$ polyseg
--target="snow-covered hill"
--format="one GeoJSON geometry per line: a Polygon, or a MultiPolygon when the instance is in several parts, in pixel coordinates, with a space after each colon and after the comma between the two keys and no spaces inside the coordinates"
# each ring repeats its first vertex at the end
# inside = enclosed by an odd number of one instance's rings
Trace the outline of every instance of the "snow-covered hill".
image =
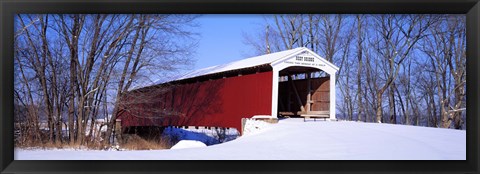
{"type": "Polygon", "coordinates": [[[334,122],[327,121],[303,122],[303,119],[290,118],[282,120],[277,124],[273,124],[261,130],[225,143],[205,147],[165,150],[137,151],[101,151],[79,150],[33,150],[15,149],[15,160],[62,160],[66,159],[79,160],[160,160],[164,159],[169,160],[273,160],[419,160],[466,160],[466,131],[447,129],[385,124],[342,121],[334,122]]]}

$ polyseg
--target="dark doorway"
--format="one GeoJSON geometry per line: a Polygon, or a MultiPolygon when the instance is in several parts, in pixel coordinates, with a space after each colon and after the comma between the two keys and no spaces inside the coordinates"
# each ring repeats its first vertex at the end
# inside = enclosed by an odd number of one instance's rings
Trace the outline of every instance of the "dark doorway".
{"type": "Polygon", "coordinates": [[[330,78],[328,74],[316,68],[302,67],[289,67],[279,72],[278,106],[278,117],[295,117],[305,115],[309,115],[328,114],[330,101],[329,98],[329,82],[330,78]]]}

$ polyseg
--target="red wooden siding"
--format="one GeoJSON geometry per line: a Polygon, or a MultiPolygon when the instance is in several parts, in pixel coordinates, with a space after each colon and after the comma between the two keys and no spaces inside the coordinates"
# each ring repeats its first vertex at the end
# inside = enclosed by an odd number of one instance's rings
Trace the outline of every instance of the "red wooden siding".
{"type": "Polygon", "coordinates": [[[126,103],[124,108],[119,115],[122,120],[122,128],[133,126],[197,126],[220,127],[231,127],[241,131],[241,118],[249,118],[255,115],[271,115],[272,81],[272,71],[255,74],[251,74],[187,84],[178,85],[167,88],[158,89],[151,89],[145,92],[130,95],[121,103],[126,103]]]}

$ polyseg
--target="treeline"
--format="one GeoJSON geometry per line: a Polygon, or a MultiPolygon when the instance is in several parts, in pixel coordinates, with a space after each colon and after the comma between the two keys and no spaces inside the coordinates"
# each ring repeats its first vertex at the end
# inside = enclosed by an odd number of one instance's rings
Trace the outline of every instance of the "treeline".
{"type": "Polygon", "coordinates": [[[246,36],[245,42],[255,49],[257,54],[262,54],[300,47],[307,47],[337,65],[340,69],[337,75],[337,106],[341,119],[399,124],[461,129],[465,129],[466,83],[466,38],[465,15],[391,14],[374,15],[358,14],[354,15],[334,14],[290,14],[286,15],[275,15],[266,17],[261,32],[252,34],[246,36]]]}
{"type": "Polygon", "coordinates": [[[156,15],[134,14],[129,15],[109,14],[24,14],[15,16],[14,64],[14,91],[16,139],[17,145],[41,145],[47,143],[77,145],[81,146],[94,144],[109,145],[111,139],[119,106],[117,99],[137,82],[148,81],[150,77],[161,77],[171,73],[178,69],[190,64],[192,60],[190,55],[196,47],[196,33],[192,32],[196,26],[193,20],[198,16],[192,15],[156,15]],[[100,135],[95,120],[105,117],[107,122],[103,124],[107,129],[106,133],[100,135]]]}

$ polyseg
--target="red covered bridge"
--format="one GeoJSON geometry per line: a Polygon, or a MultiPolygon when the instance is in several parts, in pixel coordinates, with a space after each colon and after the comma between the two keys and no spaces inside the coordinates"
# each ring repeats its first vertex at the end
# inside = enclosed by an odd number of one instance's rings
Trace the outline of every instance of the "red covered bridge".
{"type": "Polygon", "coordinates": [[[241,118],[250,118],[256,115],[267,115],[275,120],[279,115],[306,116],[320,114],[326,115],[331,119],[335,119],[335,73],[339,70],[336,66],[308,49],[303,47],[250,58],[226,64],[206,68],[190,72],[171,81],[130,90],[120,101],[121,109],[118,117],[121,122],[122,130],[126,131],[131,127],[196,126],[234,128],[241,132],[241,118]]]}

